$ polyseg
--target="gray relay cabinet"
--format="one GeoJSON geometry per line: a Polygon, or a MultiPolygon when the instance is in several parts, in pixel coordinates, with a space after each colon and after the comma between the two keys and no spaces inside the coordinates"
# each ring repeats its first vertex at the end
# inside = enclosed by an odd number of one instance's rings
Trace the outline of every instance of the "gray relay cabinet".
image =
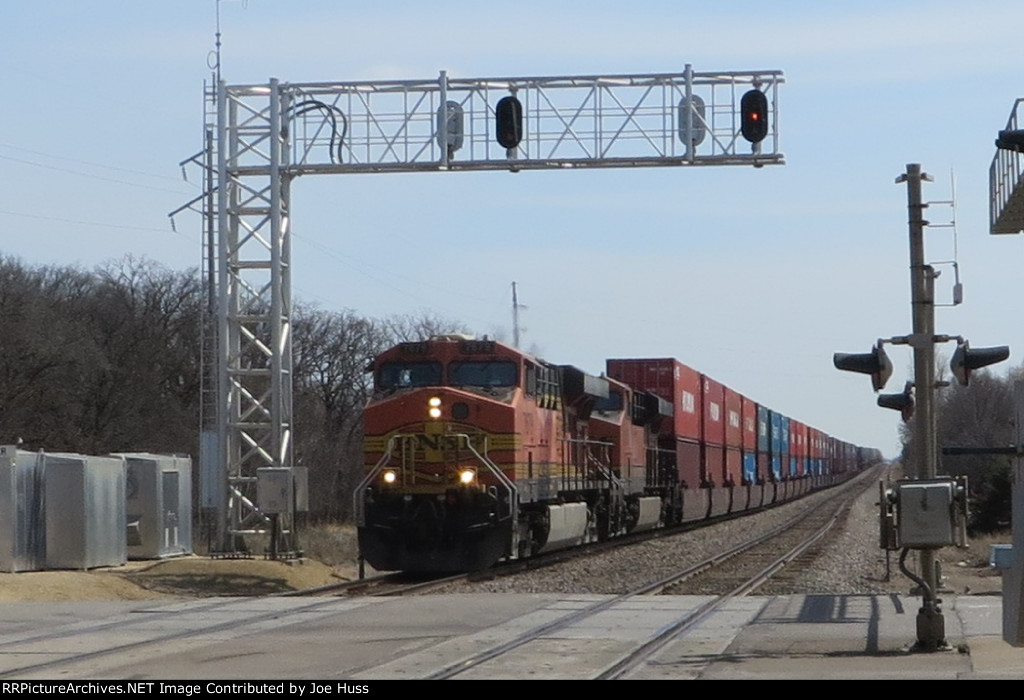
{"type": "Polygon", "coordinates": [[[37,453],[18,450],[15,445],[0,445],[0,571],[8,573],[41,570],[45,563],[45,531],[42,477],[42,456],[37,453]]]}
{"type": "Polygon", "coordinates": [[[192,553],[191,520],[191,481],[192,463],[189,457],[135,453],[120,454],[126,462],[127,554],[130,559],[151,559],[177,556],[192,553]]]}
{"type": "Polygon", "coordinates": [[[124,461],[119,457],[102,457],[68,454],[43,454],[44,473],[46,552],[46,569],[88,569],[104,566],[117,566],[126,563],[125,472],[124,461]]]}

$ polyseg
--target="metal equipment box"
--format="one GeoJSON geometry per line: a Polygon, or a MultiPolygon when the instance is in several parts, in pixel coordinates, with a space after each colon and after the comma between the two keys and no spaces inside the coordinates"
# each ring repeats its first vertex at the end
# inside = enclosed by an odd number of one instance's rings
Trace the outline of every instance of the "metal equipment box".
{"type": "Polygon", "coordinates": [[[44,454],[46,569],[89,569],[102,566],[119,566],[127,561],[126,538],[125,463],[121,457],[101,457],[70,454],[44,454]]]}
{"type": "Polygon", "coordinates": [[[943,547],[955,544],[955,532],[954,505],[956,484],[951,480],[897,482],[898,496],[897,522],[900,547],[921,548],[943,547]]]}
{"type": "Polygon", "coordinates": [[[118,455],[126,461],[127,556],[132,559],[155,559],[189,554],[192,550],[191,521],[192,462],[189,457],[140,453],[127,453],[118,455]]]}
{"type": "Polygon", "coordinates": [[[43,508],[42,463],[40,454],[24,451],[18,451],[15,445],[1,445],[0,450],[0,571],[10,573],[21,571],[33,571],[42,569],[45,563],[45,524],[43,508]]]}
{"type": "Polygon", "coordinates": [[[260,510],[266,514],[281,514],[293,512],[294,490],[293,476],[291,468],[286,467],[268,467],[257,469],[257,500],[260,510]]]}

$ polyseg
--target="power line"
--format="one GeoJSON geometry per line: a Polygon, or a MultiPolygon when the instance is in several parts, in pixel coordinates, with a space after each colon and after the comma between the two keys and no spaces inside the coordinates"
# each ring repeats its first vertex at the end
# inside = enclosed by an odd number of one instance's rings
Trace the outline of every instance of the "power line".
{"type": "MultiPolygon", "coordinates": [[[[48,153],[4,143],[0,143],[0,148],[4,148],[47,158],[74,163],[121,172],[160,179],[165,179],[176,182],[182,182],[179,177],[148,172],[104,164],[78,159],[55,155],[48,153]]],[[[22,161],[25,162],[35,163],[31,161],[22,161]]]]}
{"type": "Polygon", "coordinates": [[[108,182],[151,190],[172,193],[181,195],[181,190],[173,190],[166,188],[156,187],[139,183],[105,177],[89,173],[85,173],[65,168],[35,162],[29,160],[0,155],[0,159],[16,162],[50,170],[58,171],[76,175],[94,180],[99,180],[108,182]]]}
{"type": "MultiPolygon", "coordinates": [[[[4,210],[0,210],[0,215],[4,215],[73,224],[127,230],[167,233],[167,228],[159,228],[125,225],[70,219],[17,212],[4,210]]],[[[188,236],[175,231],[172,231],[182,237],[191,240],[188,236]]]]}

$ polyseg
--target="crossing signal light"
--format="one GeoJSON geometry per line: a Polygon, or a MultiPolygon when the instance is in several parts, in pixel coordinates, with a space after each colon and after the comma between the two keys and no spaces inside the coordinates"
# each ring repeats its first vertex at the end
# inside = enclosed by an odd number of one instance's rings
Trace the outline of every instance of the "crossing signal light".
{"type": "Polygon", "coordinates": [[[960,385],[967,386],[969,382],[970,371],[1006,360],[1009,356],[1009,346],[1001,346],[971,349],[968,342],[964,341],[955,351],[949,366],[960,385]]]}
{"type": "Polygon", "coordinates": [[[755,144],[761,142],[768,134],[768,101],[764,93],[757,89],[751,89],[742,96],[740,104],[741,116],[741,134],[748,141],[755,144]]]}
{"type": "Polygon", "coordinates": [[[913,382],[907,382],[902,393],[894,394],[880,394],[877,399],[877,403],[880,407],[899,410],[903,421],[908,422],[911,418],[913,414],[915,405],[912,390],[913,386],[913,382]]]}
{"type": "Polygon", "coordinates": [[[522,123],[522,104],[515,96],[509,95],[499,100],[495,107],[496,127],[496,140],[503,147],[507,149],[515,149],[521,141],[523,132],[522,123]]]}
{"type": "Polygon", "coordinates": [[[885,385],[892,373],[893,367],[880,342],[872,348],[871,352],[862,354],[840,353],[835,353],[833,359],[834,365],[837,369],[867,374],[871,374],[873,390],[879,392],[885,385]]]}

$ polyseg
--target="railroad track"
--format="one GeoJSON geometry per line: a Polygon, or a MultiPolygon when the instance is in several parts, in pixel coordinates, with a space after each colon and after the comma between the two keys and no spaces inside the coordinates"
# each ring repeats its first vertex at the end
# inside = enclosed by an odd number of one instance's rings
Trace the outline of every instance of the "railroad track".
{"type": "Polygon", "coordinates": [[[812,561],[815,548],[843,517],[852,504],[852,497],[848,496],[837,505],[834,501],[827,501],[781,525],[708,560],[700,566],[664,587],[664,594],[681,595],[735,595],[752,593],[772,578],[783,573],[792,578],[795,566],[806,566],[812,561]]]}
{"type": "Polygon", "coordinates": [[[847,489],[837,506],[834,499],[823,503],[777,528],[759,535],[727,551],[625,593],[594,602],[522,633],[516,637],[435,671],[425,678],[435,680],[456,678],[483,671],[488,664],[584,622],[615,609],[628,609],[631,599],[642,595],[709,593],[717,596],[691,609],[595,676],[603,680],[622,678],[640,667],[670,644],[678,640],[724,606],[733,598],[751,593],[790,563],[807,553],[839,521],[856,494],[847,489]],[[687,590],[694,587],[710,589],[699,591],[687,590]]]}
{"type": "Polygon", "coordinates": [[[397,596],[429,592],[440,587],[467,580],[468,574],[441,575],[418,575],[414,576],[398,572],[377,575],[360,579],[328,584],[323,586],[274,594],[279,597],[347,596],[397,596]]]}

